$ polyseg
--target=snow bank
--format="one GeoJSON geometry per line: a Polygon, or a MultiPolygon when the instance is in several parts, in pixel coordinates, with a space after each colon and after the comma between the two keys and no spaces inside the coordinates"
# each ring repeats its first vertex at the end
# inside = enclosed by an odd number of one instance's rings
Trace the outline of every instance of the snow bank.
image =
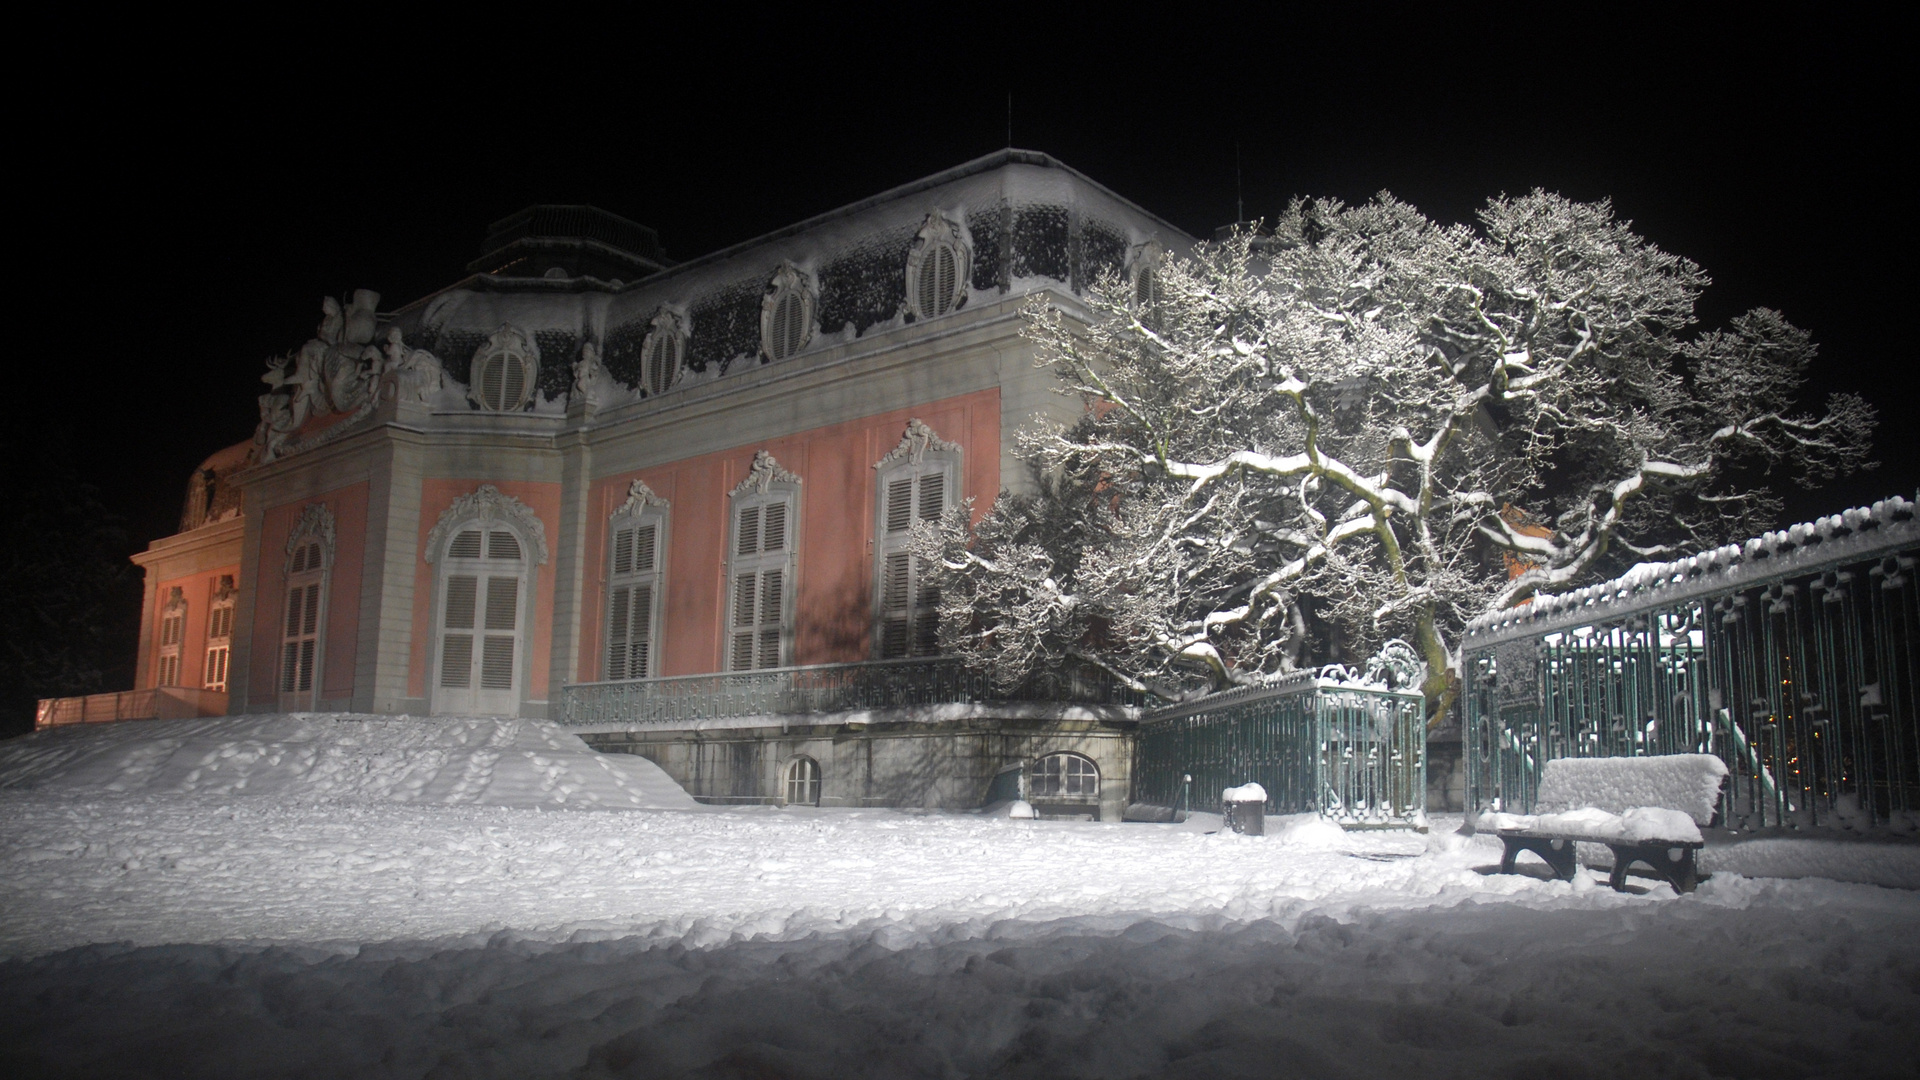
{"type": "Polygon", "coordinates": [[[694,809],[698,805],[656,765],[636,756],[599,754],[558,726],[539,720],[395,717],[342,714],[280,714],[60,727],[0,743],[0,788],[36,789],[68,794],[145,792],[218,797],[269,797],[286,800],[329,799],[446,805],[642,809],[694,809]]]}

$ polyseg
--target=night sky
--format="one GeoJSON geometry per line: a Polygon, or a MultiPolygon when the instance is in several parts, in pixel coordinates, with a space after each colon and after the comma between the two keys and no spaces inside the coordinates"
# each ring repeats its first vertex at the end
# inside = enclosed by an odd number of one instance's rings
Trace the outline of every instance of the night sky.
{"type": "Polygon", "coordinates": [[[1361,200],[1384,188],[1442,220],[1466,220],[1488,195],[1543,187],[1582,199],[1607,197],[1655,243],[1702,263],[1716,279],[1701,312],[1708,326],[1757,304],[1778,307],[1822,344],[1817,390],[1858,390],[1883,407],[1879,472],[1789,500],[1796,518],[1914,489],[1920,474],[1901,400],[1913,293],[1911,176],[1893,157],[1913,134],[1911,64],[1897,32],[1867,20],[1736,24],[1704,16],[1623,23],[1577,15],[1546,23],[1530,8],[1472,26],[1381,11],[1326,19],[1287,14],[1265,23],[1201,14],[1182,32],[1140,23],[970,8],[947,21],[886,27],[825,22],[820,12],[780,25],[744,18],[702,26],[660,23],[500,26],[467,40],[448,30],[314,25],[294,40],[147,50],[137,30],[89,60],[93,75],[39,88],[19,114],[31,194],[19,203],[17,271],[31,301],[25,369],[35,410],[16,430],[50,437],[128,518],[135,547],[175,529],[185,477],[206,454],[251,435],[263,362],[312,336],[322,296],[372,287],[390,309],[459,279],[491,221],[532,202],[589,202],[658,228],[671,258],[689,259],[1005,146],[1010,91],[1015,145],[1047,152],[1198,236],[1235,218],[1237,144],[1247,216],[1274,215],[1297,193],[1361,200]]]}

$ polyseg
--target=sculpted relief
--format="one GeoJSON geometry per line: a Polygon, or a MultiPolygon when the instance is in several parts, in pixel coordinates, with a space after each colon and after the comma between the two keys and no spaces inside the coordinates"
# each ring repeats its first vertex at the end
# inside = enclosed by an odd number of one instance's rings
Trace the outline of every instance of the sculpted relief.
{"type": "Polygon", "coordinates": [[[404,401],[424,403],[441,389],[445,377],[439,360],[430,353],[405,347],[397,327],[389,329],[382,344],[376,346],[378,293],[361,288],[344,307],[332,297],[322,299],[322,317],[315,336],[290,355],[270,360],[261,379],[270,389],[259,398],[260,419],[255,438],[255,463],[265,463],[304,447],[293,442],[295,435],[310,418],[340,413],[369,414],[380,398],[383,377],[391,372],[395,396],[404,401]]]}

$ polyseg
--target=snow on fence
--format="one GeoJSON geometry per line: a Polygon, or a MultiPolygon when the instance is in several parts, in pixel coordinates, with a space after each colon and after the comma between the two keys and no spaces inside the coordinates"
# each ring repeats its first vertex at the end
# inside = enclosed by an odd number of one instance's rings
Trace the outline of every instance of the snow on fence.
{"type": "Polygon", "coordinates": [[[1720,809],[1723,821],[1741,827],[1824,824],[1835,817],[1881,824],[1920,811],[1920,590],[1913,581],[1920,534],[1914,503],[1895,498],[1673,562],[1641,565],[1619,579],[1477,619],[1462,642],[1469,798],[1475,806],[1530,812],[1545,761],[1563,757],[1612,757],[1704,752],[1719,755],[1731,772],[1720,809]]]}
{"type": "Polygon", "coordinates": [[[1394,690],[1382,685],[1304,673],[1270,685],[1236,690],[1154,711],[1143,718],[1136,737],[1133,801],[1166,807],[1214,811],[1222,790],[1253,782],[1265,788],[1267,814],[1317,813],[1348,827],[1424,825],[1426,728],[1422,695],[1416,690],[1394,690]]]}
{"type": "Polygon", "coordinates": [[[1043,675],[1012,694],[997,694],[985,673],[964,666],[957,658],[940,657],[785,667],[760,670],[567,685],[563,689],[555,722],[571,725],[672,725],[743,716],[820,714],[851,711],[1010,701],[1138,707],[1145,699],[1100,672],[1074,670],[1043,675]]]}
{"type": "Polygon", "coordinates": [[[146,689],[60,698],[38,699],[35,725],[37,730],[62,725],[140,719],[180,719],[226,715],[229,696],[223,691],[183,687],[159,687],[146,689]]]}

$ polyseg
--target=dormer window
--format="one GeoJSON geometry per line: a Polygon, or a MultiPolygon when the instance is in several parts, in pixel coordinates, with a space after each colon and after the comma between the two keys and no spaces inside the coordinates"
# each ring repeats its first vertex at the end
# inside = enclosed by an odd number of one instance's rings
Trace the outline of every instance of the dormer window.
{"type": "Polygon", "coordinates": [[[964,302],[970,270],[970,252],[956,223],[938,213],[929,215],[916,238],[909,254],[906,270],[908,296],[911,310],[916,318],[924,319],[946,314],[958,308],[964,302]]]}
{"type": "Polygon", "coordinates": [[[482,410],[500,412],[518,411],[526,405],[535,385],[538,372],[537,352],[527,335],[508,325],[503,325],[475,355],[472,364],[471,400],[482,410]]]}
{"type": "Polygon", "coordinates": [[[799,353],[812,337],[815,299],[812,285],[806,275],[791,263],[783,263],[770,282],[763,303],[761,324],[763,351],[768,359],[777,361],[789,358],[799,353]]]}
{"type": "Polygon", "coordinates": [[[1158,242],[1150,241],[1133,248],[1129,262],[1129,272],[1132,282],[1133,305],[1136,315],[1142,323],[1153,329],[1158,329],[1163,318],[1165,300],[1160,274],[1161,263],[1164,257],[1164,250],[1158,242]]]}
{"type": "Polygon", "coordinates": [[[655,396],[666,392],[676,381],[683,361],[686,333],[680,320],[673,312],[663,309],[653,318],[642,352],[644,361],[643,384],[648,396],[655,396]]]}

